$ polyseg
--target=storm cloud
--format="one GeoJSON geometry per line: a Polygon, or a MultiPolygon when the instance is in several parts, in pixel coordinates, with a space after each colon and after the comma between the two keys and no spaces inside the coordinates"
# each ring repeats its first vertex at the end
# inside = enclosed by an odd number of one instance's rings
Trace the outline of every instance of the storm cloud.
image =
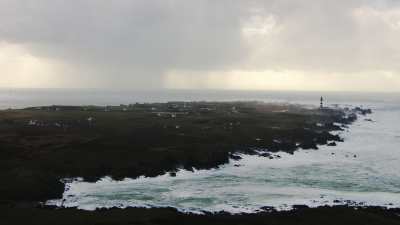
{"type": "Polygon", "coordinates": [[[378,90],[395,90],[400,87],[400,44],[400,4],[395,1],[350,0],[346,1],[313,0],[307,1],[274,0],[266,1],[205,0],[199,1],[175,0],[119,0],[115,1],[97,0],[0,0],[0,52],[0,64],[3,68],[1,86],[89,87],[180,88],[223,88],[227,85],[232,88],[242,88],[240,84],[248,80],[246,89],[251,89],[253,80],[266,84],[258,89],[275,87],[281,84],[283,89],[293,88],[303,84],[305,88],[322,89],[327,87],[314,82],[322,83],[326,79],[334,89],[340,90],[344,83],[361,84],[360,90],[367,89],[379,80],[380,84],[378,90]],[[21,61],[28,65],[38,69],[20,71],[21,61]],[[226,84],[234,78],[236,83],[226,84]],[[283,81],[292,82],[288,87],[283,81]]]}

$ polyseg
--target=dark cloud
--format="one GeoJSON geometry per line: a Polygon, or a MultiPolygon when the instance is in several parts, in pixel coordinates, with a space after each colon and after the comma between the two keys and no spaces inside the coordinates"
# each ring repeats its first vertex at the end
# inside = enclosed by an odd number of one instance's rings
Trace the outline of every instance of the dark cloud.
{"type": "Polygon", "coordinates": [[[28,47],[36,55],[63,60],[75,66],[81,67],[91,71],[95,68],[97,76],[158,76],[166,70],[175,68],[197,70],[221,69],[239,62],[246,53],[246,49],[241,45],[240,26],[240,19],[241,9],[237,5],[211,1],[106,1],[99,0],[87,1],[67,1],[53,0],[31,1],[11,1],[1,0],[0,5],[0,39],[9,42],[21,43],[28,47]]]}

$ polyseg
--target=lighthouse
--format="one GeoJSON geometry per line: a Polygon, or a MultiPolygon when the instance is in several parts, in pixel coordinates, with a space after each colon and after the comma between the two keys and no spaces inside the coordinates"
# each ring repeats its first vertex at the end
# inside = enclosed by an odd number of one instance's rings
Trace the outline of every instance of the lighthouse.
{"type": "Polygon", "coordinates": [[[323,102],[324,100],[322,96],[321,95],[320,102],[320,109],[323,109],[323,102]]]}

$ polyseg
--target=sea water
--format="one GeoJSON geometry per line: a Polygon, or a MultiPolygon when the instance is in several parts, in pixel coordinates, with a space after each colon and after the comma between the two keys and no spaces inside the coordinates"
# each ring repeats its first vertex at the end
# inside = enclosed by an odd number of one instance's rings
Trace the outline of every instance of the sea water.
{"type": "MultiPolygon", "coordinates": [[[[330,103],[349,104],[354,106],[362,104],[373,109],[374,114],[362,117],[347,130],[340,133],[345,140],[337,146],[320,146],[318,150],[301,150],[292,155],[279,152],[280,158],[271,159],[257,156],[241,155],[242,159],[223,165],[219,169],[191,171],[181,170],[173,177],[168,174],[152,178],[145,177],[115,181],[106,177],[95,183],[83,182],[80,178],[66,182],[66,189],[62,199],[48,201],[47,204],[91,210],[107,207],[174,207],[181,211],[194,213],[226,211],[231,213],[256,212],[266,205],[281,210],[289,209],[294,205],[304,204],[313,207],[324,205],[350,204],[357,205],[369,205],[391,207],[400,207],[400,102],[397,97],[385,95],[373,95],[349,96],[325,93],[325,95],[331,94],[330,103]]],[[[236,92],[223,94],[218,92],[199,95],[186,95],[186,99],[176,99],[171,95],[158,100],[155,93],[143,101],[178,100],[199,100],[203,98],[214,100],[260,100],[311,104],[318,103],[318,93],[309,94],[279,93],[246,93],[242,95],[236,92]],[[235,97],[235,93],[242,98],[235,97]]],[[[64,100],[56,95],[48,99],[41,93],[35,100],[44,104],[88,104],[91,100],[95,105],[98,94],[92,93],[87,99],[77,97],[86,93],[75,93],[76,97],[64,100]]],[[[3,92],[1,105],[9,107],[27,106],[25,100],[15,105],[9,103],[16,102],[6,98],[3,92]]],[[[116,104],[120,101],[128,101],[132,97],[116,94],[107,100],[111,104],[116,104]]]]}
{"type": "Polygon", "coordinates": [[[316,105],[314,104],[319,104],[321,94],[326,99],[327,104],[332,103],[352,104],[367,103],[376,103],[400,101],[400,94],[370,93],[330,92],[272,91],[245,91],[211,90],[120,90],[88,89],[0,89],[0,109],[15,108],[21,108],[33,106],[56,105],[113,105],[149,102],[188,101],[250,101],[254,100],[270,102],[299,103],[316,105]]]}

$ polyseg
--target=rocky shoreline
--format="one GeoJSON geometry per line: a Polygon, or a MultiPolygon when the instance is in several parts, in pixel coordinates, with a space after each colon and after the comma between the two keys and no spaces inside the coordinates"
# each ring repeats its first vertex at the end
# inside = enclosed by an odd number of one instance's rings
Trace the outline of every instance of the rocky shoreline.
{"type": "MultiPolygon", "coordinates": [[[[47,215],[49,211],[64,212],[80,218],[84,214],[90,214],[74,209],[57,209],[38,207],[37,203],[52,199],[61,199],[64,189],[64,184],[60,179],[80,177],[87,181],[95,181],[105,176],[109,176],[115,179],[134,178],[144,175],[151,177],[170,172],[171,176],[179,167],[187,170],[216,168],[232,159],[241,159],[234,153],[254,154],[271,158],[279,151],[290,153],[302,149],[318,149],[318,145],[333,145],[344,140],[330,131],[343,130],[357,119],[357,115],[365,115],[371,113],[370,109],[354,108],[315,108],[309,109],[295,105],[268,104],[259,102],[170,102],[168,103],[138,104],[100,107],[96,106],[58,106],[36,107],[19,110],[6,110],[0,112],[0,144],[1,164],[0,179],[10,181],[0,187],[3,194],[0,203],[1,207],[12,214],[17,212],[36,211],[47,215]]],[[[146,209],[111,209],[112,214],[125,214],[129,211],[138,211],[146,209]]],[[[157,212],[170,209],[150,209],[146,212],[157,212]]],[[[204,217],[228,217],[220,215],[207,215],[204,217]]],[[[337,207],[330,207],[325,211],[335,211],[337,207]]],[[[355,211],[350,206],[345,212],[355,211]]],[[[386,211],[380,208],[379,213],[386,211]]],[[[270,214],[281,214],[281,211],[270,214]]],[[[184,215],[191,218],[195,215],[184,215]]],[[[251,215],[240,215],[245,218],[251,215]]]]}

